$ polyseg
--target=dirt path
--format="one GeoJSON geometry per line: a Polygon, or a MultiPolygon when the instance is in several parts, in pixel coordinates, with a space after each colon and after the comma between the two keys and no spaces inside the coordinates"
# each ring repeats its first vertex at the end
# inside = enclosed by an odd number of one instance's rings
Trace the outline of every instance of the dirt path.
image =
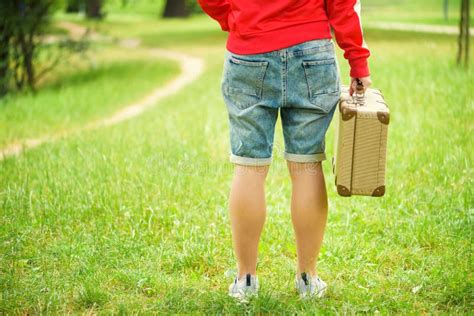
{"type": "MultiPolygon", "coordinates": [[[[82,132],[109,126],[114,125],[137,116],[156,105],[158,101],[177,92],[185,86],[198,78],[204,71],[205,64],[203,59],[178,52],[162,49],[155,48],[147,50],[151,57],[161,59],[161,58],[173,60],[179,63],[180,67],[180,74],[171,81],[163,85],[158,87],[142,99],[133,104],[129,104],[110,116],[87,124],[83,127],[63,132],[30,139],[26,139],[19,142],[10,144],[3,148],[0,148],[0,161],[10,156],[20,155],[24,150],[36,147],[47,142],[52,142],[68,136],[82,132]]],[[[63,27],[67,29],[73,38],[80,38],[87,30],[81,26],[68,22],[59,24],[63,27]]],[[[132,49],[140,45],[139,39],[125,39],[120,42],[120,46],[126,49],[132,49]]],[[[94,39],[100,40],[100,34],[95,33],[91,33],[94,39]]]]}

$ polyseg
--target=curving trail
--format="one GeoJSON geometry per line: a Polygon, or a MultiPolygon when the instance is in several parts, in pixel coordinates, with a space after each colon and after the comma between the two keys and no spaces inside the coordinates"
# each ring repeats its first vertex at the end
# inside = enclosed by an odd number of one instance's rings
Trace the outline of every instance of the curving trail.
{"type": "MultiPolygon", "coordinates": [[[[164,49],[153,48],[148,50],[151,57],[156,58],[163,58],[173,60],[178,62],[180,66],[180,74],[171,81],[163,85],[158,87],[142,99],[134,103],[127,105],[110,116],[88,123],[83,127],[60,133],[48,135],[36,138],[22,140],[21,142],[12,143],[3,148],[0,148],[0,161],[8,157],[18,155],[27,150],[48,142],[52,142],[80,132],[91,130],[114,125],[137,116],[154,106],[162,99],[176,93],[185,86],[198,78],[203,73],[205,66],[203,59],[178,52],[164,49]]],[[[72,37],[77,37],[86,32],[86,29],[72,23],[62,23],[61,26],[67,29],[72,37]]],[[[120,42],[120,46],[126,49],[132,49],[140,45],[139,39],[125,39],[120,42]]],[[[100,40],[100,35],[93,33],[94,37],[100,40]]]]}

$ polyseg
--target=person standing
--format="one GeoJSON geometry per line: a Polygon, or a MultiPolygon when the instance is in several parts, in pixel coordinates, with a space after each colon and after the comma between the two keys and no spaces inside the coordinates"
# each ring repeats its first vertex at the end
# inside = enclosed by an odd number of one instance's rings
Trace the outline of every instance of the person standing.
{"type": "Polygon", "coordinates": [[[259,240],[266,216],[266,207],[264,186],[272,156],[275,123],[279,113],[282,121],[285,145],[284,153],[292,183],[291,213],[297,248],[297,263],[295,279],[295,288],[301,297],[323,297],[328,287],[317,272],[317,261],[322,243],[327,220],[328,204],[325,182],[321,163],[325,158],[325,136],[341,94],[341,85],[338,64],[331,32],[332,27],[337,42],[350,66],[350,96],[354,93],[356,81],[360,80],[366,90],[371,84],[368,62],[370,52],[363,38],[359,0],[198,0],[203,10],[220,24],[222,31],[228,32],[221,85],[221,92],[228,111],[230,131],[230,161],[235,164],[229,199],[229,208],[232,230],[233,247],[237,261],[238,272],[229,288],[229,295],[241,299],[257,294],[259,286],[256,271],[259,240]]]}

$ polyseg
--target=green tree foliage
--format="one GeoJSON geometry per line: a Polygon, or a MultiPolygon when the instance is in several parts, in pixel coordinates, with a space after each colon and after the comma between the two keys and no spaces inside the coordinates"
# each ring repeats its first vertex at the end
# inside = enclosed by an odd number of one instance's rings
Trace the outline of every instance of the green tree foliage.
{"type": "Polygon", "coordinates": [[[44,36],[49,25],[53,12],[61,6],[61,0],[2,0],[0,3],[0,10],[2,17],[0,24],[0,97],[4,96],[10,91],[14,89],[21,90],[27,88],[34,90],[39,79],[46,73],[55,67],[64,57],[63,53],[70,51],[83,51],[86,47],[83,40],[75,42],[70,40],[58,41],[55,44],[44,44],[44,36]],[[43,50],[48,54],[46,62],[41,63],[41,68],[39,65],[39,52],[43,50]],[[55,53],[51,53],[51,49],[46,50],[47,47],[51,48],[52,45],[56,45],[55,53]]]}

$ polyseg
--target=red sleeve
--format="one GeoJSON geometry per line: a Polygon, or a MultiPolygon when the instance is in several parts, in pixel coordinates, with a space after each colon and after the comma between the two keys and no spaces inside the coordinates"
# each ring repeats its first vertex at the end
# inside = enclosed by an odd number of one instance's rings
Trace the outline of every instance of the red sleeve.
{"type": "Polygon", "coordinates": [[[370,52],[364,40],[360,15],[360,0],[326,0],[326,6],[329,22],[334,31],[337,42],[340,48],[344,50],[344,58],[348,60],[351,69],[350,72],[350,76],[356,78],[365,77],[370,74],[367,60],[370,55],[370,52]]]}
{"type": "Polygon", "coordinates": [[[227,20],[230,9],[230,4],[228,0],[198,0],[199,3],[204,12],[219,23],[223,31],[229,31],[228,21],[227,20]]]}

